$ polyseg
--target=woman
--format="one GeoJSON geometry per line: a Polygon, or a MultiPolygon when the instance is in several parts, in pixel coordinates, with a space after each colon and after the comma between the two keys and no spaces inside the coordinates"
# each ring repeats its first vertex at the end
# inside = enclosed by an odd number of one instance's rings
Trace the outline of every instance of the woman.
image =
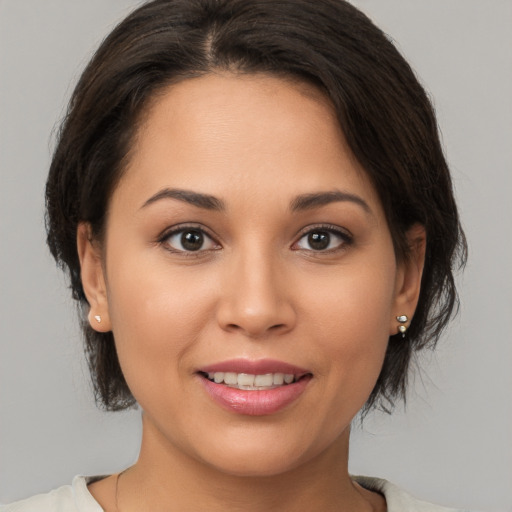
{"type": "Polygon", "coordinates": [[[444,510],[418,502],[388,482],[348,475],[349,424],[360,409],[389,408],[405,394],[407,368],[413,352],[435,343],[455,307],[456,295],[451,268],[464,258],[465,246],[432,108],[410,68],[381,31],[353,7],[339,0],[305,1],[156,1],[133,12],[104,42],[77,84],[54,156],[47,184],[48,242],[53,255],[69,273],[74,297],[82,306],[86,346],[99,403],[114,411],[138,403],[144,412],[141,452],[138,462],[117,475],[75,480],[73,486],[11,506],[8,510],[252,510],[444,510]]]}

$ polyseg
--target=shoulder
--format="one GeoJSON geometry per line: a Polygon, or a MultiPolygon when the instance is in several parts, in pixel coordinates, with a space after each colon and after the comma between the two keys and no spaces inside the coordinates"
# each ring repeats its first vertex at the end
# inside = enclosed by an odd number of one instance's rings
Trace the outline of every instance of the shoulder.
{"type": "Polygon", "coordinates": [[[76,476],[71,485],[66,485],[45,494],[39,494],[23,500],[6,505],[0,506],[0,512],[103,512],[103,510],[89,492],[87,487],[88,483],[99,478],[97,477],[90,477],[76,476]]]}
{"type": "Polygon", "coordinates": [[[379,492],[385,497],[387,505],[388,512],[470,512],[457,509],[449,508],[425,502],[415,498],[397,486],[386,480],[377,478],[361,476],[352,476],[353,480],[363,487],[369,490],[379,492]]]}

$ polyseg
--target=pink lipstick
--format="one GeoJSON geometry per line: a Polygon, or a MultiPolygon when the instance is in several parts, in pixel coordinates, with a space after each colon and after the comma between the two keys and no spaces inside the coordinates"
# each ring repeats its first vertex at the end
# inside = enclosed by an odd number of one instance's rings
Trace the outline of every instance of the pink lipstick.
{"type": "Polygon", "coordinates": [[[201,378],[201,382],[209,396],[219,405],[225,409],[239,414],[252,415],[267,415],[276,413],[284,408],[299,398],[305,390],[312,377],[311,371],[280,361],[267,359],[254,361],[243,359],[235,359],[206,366],[199,369],[197,373],[201,378]]]}

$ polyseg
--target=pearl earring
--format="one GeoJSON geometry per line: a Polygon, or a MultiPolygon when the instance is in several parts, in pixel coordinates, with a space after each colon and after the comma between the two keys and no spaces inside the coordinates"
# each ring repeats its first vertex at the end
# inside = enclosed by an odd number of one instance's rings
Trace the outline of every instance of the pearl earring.
{"type": "Polygon", "coordinates": [[[396,319],[400,324],[398,327],[398,332],[401,333],[403,338],[405,338],[405,334],[407,330],[407,326],[402,324],[405,324],[408,320],[408,319],[407,315],[400,315],[396,317],[396,319]]]}

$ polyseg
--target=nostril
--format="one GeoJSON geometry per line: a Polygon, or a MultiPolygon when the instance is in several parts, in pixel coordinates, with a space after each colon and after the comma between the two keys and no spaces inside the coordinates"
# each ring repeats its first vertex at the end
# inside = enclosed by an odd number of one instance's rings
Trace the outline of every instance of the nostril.
{"type": "Polygon", "coordinates": [[[251,337],[264,337],[270,334],[279,334],[289,330],[295,325],[296,316],[293,308],[288,301],[275,301],[261,297],[255,292],[251,294],[246,290],[242,292],[227,294],[221,298],[216,313],[217,321],[223,330],[234,333],[239,332],[251,337]]]}

